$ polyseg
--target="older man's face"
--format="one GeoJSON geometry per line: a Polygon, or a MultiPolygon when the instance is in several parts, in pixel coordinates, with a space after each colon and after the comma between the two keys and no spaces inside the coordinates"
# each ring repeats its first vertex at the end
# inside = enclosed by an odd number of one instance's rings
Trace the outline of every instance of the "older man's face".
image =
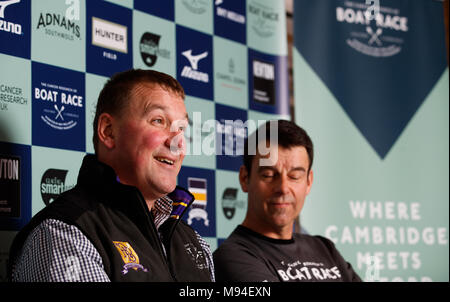
{"type": "Polygon", "coordinates": [[[115,158],[118,176],[121,182],[138,187],[146,200],[154,200],[169,193],[175,189],[178,175],[185,155],[184,129],[187,125],[187,114],[183,98],[156,85],[138,84],[134,90],[129,105],[120,116],[114,130],[116,143],[115,158]]]}

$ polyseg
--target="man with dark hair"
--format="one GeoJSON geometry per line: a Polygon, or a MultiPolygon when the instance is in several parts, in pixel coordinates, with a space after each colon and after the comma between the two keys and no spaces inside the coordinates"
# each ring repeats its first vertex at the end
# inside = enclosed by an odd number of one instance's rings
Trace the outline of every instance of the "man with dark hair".
{"type": "Polygon", "coordinates": [[[243,191],[248,193],[248,207],[245,219],[221,245],[214,253],[214,260],[217,281],[241,281],[245,282],[266,281],[272,282],[307,281],[362,281],[359,277],[339,253],[332,242],[324,237],[293,233],[294,221],[301,211],[306,197],[309,193],[313,182],[312,164],[313,160],[313,144],[307,133],[293,122],[283,121],[271,121],[262,126],[248,138],[245,144],[244,163],[239,170],[239,180],[243,191]]]}
{"type": "Polygon", "coordinates": [[[34,216],[30,222],[16,237],[10,250],[9,275],[12,281],[214,281],[214,272],[211,253],[208,244],[188,225],[180,219],[194,199],[191,193],[175,185],[185,153],[184,132],[188,119],[184,101],[184,91],[180,84],[171,76],[151,70],[131,70],[114,75],[105,85],[99,96],[94,123],[94,138],[95,155],[88,155],[84,158],[79,174],[77,184],[74,188],[60,195],[58,199],[34,216]]]}

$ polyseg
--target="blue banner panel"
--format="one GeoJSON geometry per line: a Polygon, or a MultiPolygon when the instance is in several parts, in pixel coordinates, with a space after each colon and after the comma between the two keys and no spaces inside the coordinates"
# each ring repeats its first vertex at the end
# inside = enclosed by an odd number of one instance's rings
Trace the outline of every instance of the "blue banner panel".
{"type": "Polygon", "coordinates": [[[442,5],[433,1],[387,0],[381,1],[383,9],[374,18],[375,7],[366,5],[361,1],[336,0],[331,2],[327,0],[307,1],[295,1],[296,18],[295,31],[295,45],[298,50],[334,95],[349,116],[380,157],[384,158],[437,81],[446,67],[445,56],[445,43],[429,43],[425,41],[442,41],[445,35],[442,19],[433,17],[442,15],[442,5]]]}

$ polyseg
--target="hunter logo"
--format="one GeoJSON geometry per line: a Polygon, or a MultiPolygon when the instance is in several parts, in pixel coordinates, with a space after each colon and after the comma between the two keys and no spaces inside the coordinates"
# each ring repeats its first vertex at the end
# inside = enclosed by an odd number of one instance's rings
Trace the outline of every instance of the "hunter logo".
{"type": "Polygon", "coordinates": [[[204,82],[205,83],[209,83],[209,77],[208,73],[203,73],[205,72],[198,71],[198,67],[199,61],[207,57],[208,56],[208,52],[206,51],[197,55],[193,55],[192,53],[192,49],[182,52],[183,56],[188,59],[189,62],[191,66],[184,66],[184,67],[182,71],[181,76],[198,81],[204,82]]]}
{"type": "Polygon", "coordinates": [[[0,217],[19,217],[20,215],[20,158],[15,156],[5,155],[0,155],[0,217]]]}
{"type": "Polygon", "coordinates": [[[359,52],[369,56],[381,58],[386,57],[391,57],[400,53],[404,42],[405,33],[409,32],[408,22],[408,18],[400,15],[400,9],[388,7],[379,7],[375,15],[372,14],[371,7],[365,4],[349,1],[344,1],[344,7],[336,7],[336,18],[337,22],[349,25],[348,29],[350,37],[346,41],[347,45],[359,52]]]}
{"type": "Polygon", "coordinates": [[[76,38],[81,39],[81,31],[80,26],[73,20],[68,19],[65,15],[61,14],[53,13],[40,13],[37,26],[36,28],[39,29],[44,28],[46,34],[51,36],[68,40],[72,41],[76,38]]]}
{"type": "Polygon", "coordinates": [[[127,31],[127,27],[120,24],[115,23],[95,17],[92,17],[92,44],[97,46],[124,53],[128,53],[127,31]]]}
{"type": "Polygon", "coordinates": [[[151,33],[147,32],[142,35],[140,42],[140,51],[143,62],[149,67],[152,67],[156,64],[158,56],[166,59],[170,59],[171,55],[169,50],[160,49],[159,44],[161,36],[151,33]]]}
{"type": "MultiPolygon", "coordinates": [[[[4,20],[0,20],[0,31],[8,32],[13,33],[17,35],[22,35],[22,25],[18,24],[4,20]]],[[[12,0],[8,1],[0,1],[0,18],[3,19],[5,18],[5,10],[8,6],[13,4],[20,3],[20,0],[12,0]]]]}
{"type": "Polygon", "coordinates": [[[52,169],[48,169],[43,175],[41,181],[41,196],[44,203],[47,206],[52,202],[62,193],[71,188],[65,185],[65,181],[66,183],[66,178],[68,171],[66,170],[52,169]]]}
{"type": "Polygon", "coordinates": [[[259,3],[255,1],[250,1],[248,7],[248,13],[253,17],[251,27],[256,34],[262,38],[267,38],[272,36],[276,33],[277,24],[279,21],[279,13],[272,7],[259,3]]]}
{"type": "Polygon", "coordinates": [[[231,220],[234,216],[237,208],[240,209],[244,209],[245,205],[244,201],[238,200],[237,201],[238,189],[236,188],[226,188],[223,193],[222,198],[222,207],[224,215],[227,219],[231,220]]]}
{"type": "Polygon", "coordinates": [[[205,13],[207,10],[208,6],[208,2],[205,0],[182,0],[182,4],[192,13],[200,15],[205,13]]]}

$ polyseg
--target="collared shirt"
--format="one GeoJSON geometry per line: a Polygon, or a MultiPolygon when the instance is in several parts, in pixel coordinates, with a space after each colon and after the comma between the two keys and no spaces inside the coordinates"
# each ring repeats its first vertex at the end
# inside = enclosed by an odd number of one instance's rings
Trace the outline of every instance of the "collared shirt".
{"type": "MultiPolygon", "coordinates": [[[[25,242],[22,252],[16,263],[12,278],[13,281],[24,282],[30,282],[34,281],[43,282],[109,282],[110,280],[105,271],[103,266],[102,259],[95,247],[83,233],[76,227],[54,219],[47,219],[37,226],[30,234],[25,242]]],[[[157,200],[152,208],[152,212],[157,230],[170,216],[173,208],[172,201],[169,197],[164,197],[157,200]]],[[[214,266],[211,251],[207,242],[196,232],[197,238],[206,255],[206,260],[208,264],[212,282],[215,281],[214,272],[214,266]]]]}

